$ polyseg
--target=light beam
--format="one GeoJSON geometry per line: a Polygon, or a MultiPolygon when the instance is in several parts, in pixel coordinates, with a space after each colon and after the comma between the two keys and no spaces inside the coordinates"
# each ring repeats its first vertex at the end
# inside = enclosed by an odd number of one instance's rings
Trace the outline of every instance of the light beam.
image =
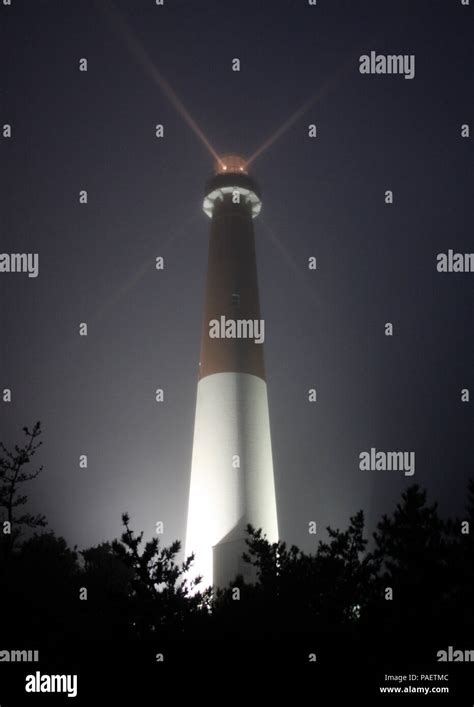
{"type": "Polygon", "coordinates": [[[325,96],[333,87],[338,81],[343,74],[352,65],[353,59],[352,54],[341,66],[337,71],[324,82],[320,90],[309,99],[299,108],[271,135],[264,142],[250,157],[246,163],[248,168],[253,161],[267,150],[277,140],[288,131],[295,122],[316,102],[325,96]]]}
{"type": "Polygon", "coordinates": [[[165,95],[183,119],[196,135],[214,159],[220,163],[221,159],[200,127],[191,115],[168,82],[159,71],[142,45],[113,3],[108,2],[104,3],[103,0],[97,4],[105,13],[110,22],[124,41],[129,50],[155,84],[165,95]]]}
{"type": "Polygon", "coordinates": [[[264,229],[269,240],[280,255],[285,263],[296,277],[298,282],[305,292],[307,296],[317,308],[320,312],[324,310],[323,304],[314,289],[310,286],[308,281],[302,275],[302,271],[301,264],[297,263],[296,262],[282,241],[271,226],[262,218],[260,218],[260,222],[264,229]]]}
{"type": "MultiPolygon", "coordinates": [[[[150,254],[129,278],[113,293],[110,296],[94,314],[93,321],[101,319],[108,310],[113,307],[139,283],[147,272],[155,266],[155,256],[150,254]]],[[[189,217],[178,227],[172,231],[166,241],[160,245],[161,252],[166,252],[168,248],[174,244],[178,237],[183,231],[187,230],[191,223],[198,220],[198,215],[194,213],[189,217]]]]}

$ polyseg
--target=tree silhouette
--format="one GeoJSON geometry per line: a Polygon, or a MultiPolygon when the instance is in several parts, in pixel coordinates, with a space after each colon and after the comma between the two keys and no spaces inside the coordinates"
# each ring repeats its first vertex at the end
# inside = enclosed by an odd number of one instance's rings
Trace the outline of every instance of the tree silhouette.
{"type": "Polygon", "coordinates": [[[364,536],[364,517],[361,511],[351,518],[347,531],[328,529],[330,539],[328,543],[319,542],[316,552],[312,554],[303,552],[293,545],[289,549],[285,542],[269,543],[261,531],[248,526],[247,551],[242,557],[256,569],[257,584],[247,586],[241,577],[229,589],[217,593],[213,605],[214,623],[224,623],[227,631],[232,630],[243,635],[275,637],[285,633],[305,633],[319,631],[351,629],[359,620],[371,598],[378,562],[366,553],[367,540],[364,536]],[[233,591],[239,587],[241,600],[237,602],[233,600],[233,591]]]}
{"type": "Polygon", "coordinates": [[[449,558],[450,585],[443,608],[443,615],[446,623],[462,626],[467,636],[471,637],[474,630],[474,607],[472,601],[474,586],[474,479],[469,479],[468,484],[468,493],[465,516],[461,519],[447,520],[448,531],[452,539],[449,558]]]}
{"type": "Polygon", "coordinates": [[[47,636],[52,639],[60,639],[74,634],[76,602],[79,571],[76,552],[69,549],[65,540],[50,531],[39,534],[35,534],[24,541],[10,557],[7,571],[0,574],[0,596],[3,609],[2,632],[35,640],[40,636],[47,636]]]}
{"type": "Polygon", "coordinates": [[[379,558],[367,553],[368,540],[364,536],[365,523],[363,511],[361,510],[351,518],[347,531],[334,530],[329,527],[327,529],[330,539],[329,543],[320,542],[317,550],[316,561],[318,565],[320,602],[328,623],[348,624],[365,618],[366,609],[373,599],[375,579],[380,566],[379,558]]]}
{"type": "Polygon", "coordinates": [[[30,473],[26,472],[25,468],[31,461],[38,449],[42,445],[42,441],[37,441],[41,434],[41,425],[39,420],[30,431],[28,427],[22,428],[27,440],[23,448],[15,444],[13,452],[9,449],[0,441],[0,486],[0,508],[4,509],[2,521],[2,537],[6,556],[10,554],[23,529],[28,528],[33,529],[46,526],[45,516],[39,514],[35,516],[28,512],[17,514],[17,510],[28,502],[28,496],[21,492],[20,488],[23,484],[36,478],[42,470],[42,466],[30,473]]]}
{"type": "Polygon", "coordinates": [[[107,542],[80,552],[84,562],[80,576],[80,585],[88,590],[88,600],[80,603],[80,631],[84,638],[92,638],[96,640],[129,638],[133,637],[132,624],[133,619],[129,599],[132,592],[133,568],[121,558],[114,548],[112,543],[107,542]]]}
{"type": "Polygon", "coordinates": [[[440,613],[452,584],[450,565],[453,547],[449,524],[438,516],[438,504],[427,505],[427,493],[415,484],[402,493],[402,500],[397,505],[392,517],[383,516],[374,534],[375,546],[373,557],[381,566],[381,573],[378,580],[378,601],[374,605],[378,608],[379,618],[389,627],[400,631],[409,626],[427,627],[440,620],[440,613]],[[393,590],[393,600],[385,601],[384,591],[389,587],[393,590]]]}
{"type": "Polygon", "coordinates": [[[293,635],[335,637],[336,651],[342,639],[366,640],[377,652],[384,635],[401,635],[405,646],[407,633],[416,628],[418,635],[428,635],[430,627],[451,637],[453,628],[468,641],[474,629],[472,597],[474,579],[474,479],[469,482],[466,515],[461,519],[441,519],[436,503],[428,505],[426,492],[415,485],[405,489],[392,515],[383,515],[373,536],[373,547],[369,553],[362,510],[353,515],[346,530],[327,528],[328,540],[319,542],[312,553],[281,541],[271,544],[261,530],[248,526],[247,550],[243,558],[253,567],[253,582],[237,576],[226,589],[201,589],[201,579],[189,579],[193,555],[178,563],[179,540],[163,548],[157,536],[145,542],[142,534],[132,531],[128,514],[122,516],[124,530],[120,538],[77,552],[52,532],[43,532],[17,542],[23,530],[45,527],[45,516],[23,512],[28,497],[21,489],[38,475],[43,467],[28,473],[26,469],[40,445],[40,422],[31,431],[25,427],[26,443],[10,451],[0,442],[0,505],[4,524],[1,536],[6,552],[0,574],[0,604],[4,609],[1,634],[33,639],[44,634],[51,638],[128,639],[243,638],[247,639],[276,638],[293,635]],[[387,588],[393,590],[393,599],[387,601],[387,588]],[[81,600],[83,591],[87,589],[87,600],[81,600]]]}
{"type": "Polygon", "coordinates": [[[192,554],[181,564],[177,564],[175,560],[181,548],[180,541],[175,541],[168,547],[161,547],[158,537],[154,537],[145,543],[142,550],[143,532],[136,535],[130,527],[128,514],[123,513],[122,520],[125,529],[121,537],[121,541],[113,541],[111,548],[116,558],[132,571],[130,583],[130,612],[133,617],[133,633],[137,638],[167,637],[180,638],[185,630],[207,615],[211,594],[209,589],[201,593],[196,590],[202,578],[189,579],[187,575],[195,558],[192,554]]]}

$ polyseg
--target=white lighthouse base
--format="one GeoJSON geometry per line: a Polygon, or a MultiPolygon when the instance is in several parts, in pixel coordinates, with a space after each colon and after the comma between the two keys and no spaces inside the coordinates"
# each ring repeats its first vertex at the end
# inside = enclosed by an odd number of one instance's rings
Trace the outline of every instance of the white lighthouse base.
{"type": "Polygon", "coordinates": [[[256,528],[262,528],[270,543],[278,540],[278,530],[266,382],[260,378],[251,374],[226,372],[205,376],[198,384],[185,555],[193,553],[195,558],[191,574],[204,577],[200,587],[228,585],[238,573],[251,582],[252,575],[251,566],[243,562],[241,556],[245,549],[246,526],[249,522],[256,528]]]}

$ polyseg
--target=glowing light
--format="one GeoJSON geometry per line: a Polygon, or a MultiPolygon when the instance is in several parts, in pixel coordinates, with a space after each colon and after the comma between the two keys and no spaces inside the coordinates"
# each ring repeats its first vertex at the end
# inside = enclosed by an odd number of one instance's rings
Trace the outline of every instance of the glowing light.
{"type": "Polygon", "coordinates": [[[237,172],[247,173],[246,169],[247,165],[247,161],[243,158],[238,155],[232,154],[228,154],[220,157],[217,161],[215,166],[215,170],[216,174],[222,173],[223,171],[227,171],[231,173],[239,173],[237,172]]]}

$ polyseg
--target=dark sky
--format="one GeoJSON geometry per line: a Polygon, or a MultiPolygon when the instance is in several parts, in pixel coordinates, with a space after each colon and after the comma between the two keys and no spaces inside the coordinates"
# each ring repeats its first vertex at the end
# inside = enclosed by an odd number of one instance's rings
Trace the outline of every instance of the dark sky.
{"type": "MultiPolygon", "coordinates": [[[[308,522],[342,527],[360,507],[366,511],[370,530],[381,513],[391,510],[403,489],[414,481],[427,488],[444,513],[462,512],[467,478],[474,475],[474,403],[461,403],[461,387],[474,392],[473,273],[439,274],[435,256],[445,251],[473,252],[473,138],[461,139],[460,125],[468,122],[473,130],[473,7],[462,7],[460,0],[319,0],[315,8],[303,0],[168,0],[159,8],[150,0],[116,0],[124,22],[219,153],[234,152],[249,156],[314,94],[320,97],[253,165],[252,172],[263,190],[263,210],[255,223],[280,534],[282,538],[309,550],[308,522]],[[371,52],[416,55],[416,77],[360,75],[359,56],[371,52]],[[359,452],[371,449],[416,452],[416,474],[359,471],[359,452]],[[307,259],[316,255],[318,271],[308,272],[307,259]],[[307,390],[316,387],[318,403],[307,402],[307,390]],[[385,321],[394,323],[394,337],[384,336],[385,321]],[[317,124],[318,138],[308,138],[308,123],[317,124]],[[386,189],[394,191],[394,205],[383,203],[386,189]],[[241,58],[241,72],[230,70],[234,57],[241,58]]],[[[0,388],[12,388],[14,402],[1,405],[1,439],[9,443],[21,440],[20,428],[41,419],[44,428],[43,473],[31,489],[32,503],[69,542],[84,547],[119,535],[121,511],[130,512],[133,526],[151,536],[158,520],[165,522],[165,543],[177,537],[184,541],[209,223],[201,208],[204,185],[212,169],[212,158],[100,9],[104,2],[49,0],[12,0],[12,7],[1,6],[1,123],[13,124],[12,139],[1,139],[1,253],[39,252],[40,274],[35,280],[23,274],[0,274],[1,314],[0,388]],[[157,387],[165,388],[165,403],[157,404],[153,396],[157,387]],[[166,258],[163,272],[153,269],[156,255],[166,258]],[[79,190],[88,189],[89,204],[79,205],[79,190]],[[89,337],[79,337],[79,322],[88,322],[89,337]],[[164,139],[155,138],[155,124],[165,124],[164,139]],[[79,455],[88,454],[89,468],[79,469],[79,455]],[[88,73],[78,71],[81,57],[88,58],[88,73]]]]}

